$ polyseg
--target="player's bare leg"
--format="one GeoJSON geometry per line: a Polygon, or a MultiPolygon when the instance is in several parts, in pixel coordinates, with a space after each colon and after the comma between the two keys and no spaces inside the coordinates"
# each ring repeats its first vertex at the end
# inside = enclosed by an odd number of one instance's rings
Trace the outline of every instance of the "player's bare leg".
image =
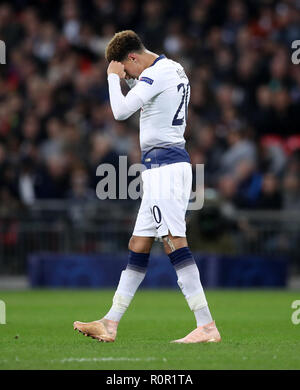
{"type": "Polygon", "coordinates": [[[77,330],[85,335],[104,342],[114,342],[116,338],[118,325],[123,315],[127,309],[137,289],[144,278],[146,273],[149,255],[154,239],[151,237],[132,236],[129,242],[129,258],[127,267],[122,273],[118,286],[113,299],[113,304],[110,310],[102,319],[86,323],[85,322],[75,321],[73,325],[74,329],[77,330]]]}
{"type": "Polygon", "coordinates": [[[173,341],[176,343],[190,343],[213,342],[217,342],[221,341],[221,337],[211,316],[200,279],[199,270],[188,247],[187,241],[185,237],[173,237],[169,232],[168,236],[163,237],[164,247],[165,251],[169,257],[176,271],[178,279],[178,284],[184,295],[190,308],[194,313],[197,324],[197,328],[183,338],[173,341]]]}

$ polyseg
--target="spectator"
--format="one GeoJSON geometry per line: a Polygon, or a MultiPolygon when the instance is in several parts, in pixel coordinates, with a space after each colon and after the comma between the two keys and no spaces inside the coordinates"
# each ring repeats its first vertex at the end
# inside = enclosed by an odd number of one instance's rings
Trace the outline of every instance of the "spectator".
{"type": "Polygon", "coordinates": [[[99,164],[107,162],[118,168],[118,155],[129,155],[129,162],[138,162],[140,157],[138,142],[138,121],[135,115],[125,123],[117,123],[113,120],[108,98],[104,53],[107,43],[116,31],[131,28],[137,30],[150,50],[162,53],[184,65],[190,80],[191,94],[186,132],[187,145],[193,163],[205,163],[205,185],[219,191],[222,196],[228,196],[234,207],[279,207],[279,198],[283,197],[283,207],[298,207],[294,186],[300,173],[297,155],[299,148],[298,137],[300,125],[300,71],[290,60],[291,41],[300,37],[300,10],[297,4],[287,0],[254,3],[234,0],[224,2],[200,0],[193,2],[146,0],[142,1],[128,0],[120,2],[105,0],[94,0],[85,4],[78,1],[65,0],[57,4],[30,2],[7,3],[0,4],[0,33],[9,48],[7,65],[0,67],[0,188],[15,201],[30,206],[38,199],[65,198],[72,190],[72,173],[79,162],[87,165],[91,188],[97,184],[96,169],[99,164]],[[269,135],[279,137],[280,142],[270,144],[265,141],[269,135]],[[283,186],[279,186],[277,178],[283,178],[283,186]],[[292,135],[296,136],[293,142],[288,138],[292,135]]]}
{"type": "Polygon", "coordinates": [[[256,162],[256,150],[255,146],[252,141],[248,140],[245,136],[245,132],[241,127],[240,129],[240,124],[237,124],[237,127],[229,130],[227,137],[227,142],[229,147],[224,153],[221,158],[220,165],[220,174],[235,174],[241,162],[248,161],[253,164],[257,163],[256,162]]]}
{"type": "Polygon", "coordinates": [[[256,207],[256,208],[266,210],[277,210],[281,209],[282,205],[282,197],[280,191],[279,185],[279,181],[275,175],[271,173],[266,173],[263,177],[262,183],[261,190],[256,207]]]}
{"type": "Polygon", "coordinates": [[[283,206],[284,210],[292,210],[299,211],[300,209],[300,181],[299,176],[293,173],[286,173],[288,174],[284,177],[283,184],[283,206]]]}

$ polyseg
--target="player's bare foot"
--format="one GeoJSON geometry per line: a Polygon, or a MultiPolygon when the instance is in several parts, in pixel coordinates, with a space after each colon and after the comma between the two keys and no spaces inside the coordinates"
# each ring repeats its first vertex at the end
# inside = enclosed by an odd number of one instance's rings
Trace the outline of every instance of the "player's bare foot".
{"type": "Polygon", "coordinates": [[[96,321],[86,323],[78,321],[75,321],[73,324],[74,330],[77,330],[85,335],[93,338],[98,340],[102,342],[114,342],[117,334],[117,330],[118,322],[113,321],[103,318],[103,319],[96,321]]]}
{"type": "Polygon", "coordinates": [[[221,337],[217,328],[214,321],[204,326],[200,326],[198,327],[186,336],[183,338],[176,340],[172,341],[172,343],[199,343],[204,342],[202,343],[211,342],[219,342],[221,341],[221,337]]]}

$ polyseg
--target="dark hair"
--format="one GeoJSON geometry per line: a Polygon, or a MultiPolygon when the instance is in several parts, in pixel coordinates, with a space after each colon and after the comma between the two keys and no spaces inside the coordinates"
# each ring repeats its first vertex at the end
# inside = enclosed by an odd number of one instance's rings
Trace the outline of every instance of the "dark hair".
{"type": "Polygon", "coordinates": [[[108,62],[113,61],[111,60],[118,61],[122,61],[126,58],[129,53],[134,52],[141,52],[145,50],[145,48],[140,38],[134,31],[130,30],[127,30],[116,33],[106,47],[105,56],[108,62]]]}

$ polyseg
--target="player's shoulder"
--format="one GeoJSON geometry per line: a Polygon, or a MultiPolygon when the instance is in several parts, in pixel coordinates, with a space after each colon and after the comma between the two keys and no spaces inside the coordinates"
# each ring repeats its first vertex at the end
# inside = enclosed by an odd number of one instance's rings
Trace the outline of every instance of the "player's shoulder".
{"type": "Polygon", "coordinates": [[[161,82],[165,80],[169,80],[173,78],[175,80],[180,72],[184,72],[183,67],[179,63],[168,58],[163,55],[157,58],[152,65],[144,70],[140,75],[139,80],[151,84],[156,80],[161,82]]]}

